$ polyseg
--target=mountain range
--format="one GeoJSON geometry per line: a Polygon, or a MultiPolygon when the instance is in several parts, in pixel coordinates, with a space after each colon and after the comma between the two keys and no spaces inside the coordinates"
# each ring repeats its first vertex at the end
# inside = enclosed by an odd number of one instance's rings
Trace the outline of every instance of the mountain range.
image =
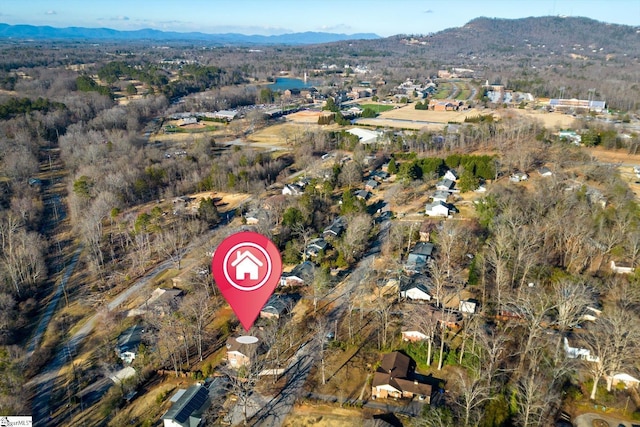
{"type": "Polygon", "coordinates": [[[0,38],[24,40],[24,39],[49,40],[53,39],[64,40],[114,41],[131,40],[176,41],[200,41],[223,44],[286,44],[290,45],[317,44],[348,40],[377,39],[381,37],[372,33],[342,34],[319,32],[305,32],[266,36],[262,35],[247,35],[234,33],[211,34],[199,32],[169,32],[152,29],[144,29],[132,31],[122,31],[106,28],[93,28],[77,27],[57,28],[49,26],[15,25],[0,23],[0,38]]]}

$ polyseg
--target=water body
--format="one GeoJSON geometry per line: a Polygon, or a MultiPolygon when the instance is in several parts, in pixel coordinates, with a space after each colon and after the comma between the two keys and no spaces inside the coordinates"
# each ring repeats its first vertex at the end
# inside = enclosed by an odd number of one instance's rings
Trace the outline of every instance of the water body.
{"type": "Polygon", "coordinates": [[[308,79],[306,83],[302,79],[294,78],[277,78],[275,83],[268,85],[268,88],[274,91],[283,91],[289,89],[302,89],[311,87],[317,85],[319,82],[308,79]]]}

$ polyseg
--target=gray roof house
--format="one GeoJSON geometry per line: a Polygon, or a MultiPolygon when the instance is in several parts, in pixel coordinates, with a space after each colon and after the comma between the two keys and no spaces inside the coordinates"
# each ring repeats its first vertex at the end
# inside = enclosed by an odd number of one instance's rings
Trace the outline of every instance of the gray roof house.
{"type": "Polygon", "coordinates": [[[311,257],[316,256],[321,252],[326,250],[328,246],[328,242],[325,241],[324,238],[317,238],[310,241],[309,244],[305,250],[306,255],[311,257]]]}
{"type": "Polygon", "coordinates": [[[436,184],[436,188],[437,190],[448,191],[452,191],[455,186],[455,181],[453,181],[449,179],[443,179],[436,184]]]}
{"type": "Polygon", "coordinates": [[[269,319],[273,318],[277,319],[291,311],[291,310],[295,305],[297,301],[294,295],[273,294],[269,299],[260,312],[260,317],[269,319]]]}
{"type": "Polygon", "coordinates": [[[437,190],[433,195],[432,198],[434,202],[438,202],[439,201],[447,203],[446,202],[450,194],[448,191],[437,190]]]}
{"type": "Polygon", "coordinates": [[[424,268],[433,255],[434,248],[434,244],[429,242],[418,242],[411,251],[408,256],[407,261],[405,268],[412,270],[416,270],[424,268]]]}
{"type": "Polygon", "coordinates": [[[314,264],[309,261],[304,261],[304,262],[294,267],[290,272],[282,274],[280,282],[280,286],[301,286],[307,284],[311,284],[314,278],[315,272],[315,268],[314,264]]]}
{"type": "Polygon", "coordinates": [[[432,298],[432,291],[429,287],[428,284],[420,281],[412,280],[408,280],[402,281],[399,287],[399,292],[400,298],[406,299],[414,301],[430,301],[432,298]]]}
{"type": "Polygon", "coordinates": [[[202,420],[202,415],[211,403],[209,396],[209,390],[203,385],[197,384],[190,387],[186,390],[180,390],[175,394],[183,392],[172,406],[162,417],[164,427],[198,427],[202,420]]]}
{"type": "Polygon", "coordinates": [[[123,332],[118,338],[116,349],[117,356],[126,363],[132,363],[136,356],[140,345],[142,341],[142,334],[144,330],[141,325],[134,325],[123,332]]]}
{"type": "Polygon", "coordinates": [[[367,200],[372,196],[372,193],[366,190],[359,190],[354,193],[356,197],[356,198],[361,199],[366,201],[367,200]]]}
{"type": "Polygon", "coordinates": [[[376,180],[372,179],[369,179],[365,184],[365,190],[375,190],[379,185],[379,184],[376,180]]]}
{"type": "Polygon", "coordinates": [[[338,237],[344,232],[345,228],[344,219],[341,217],[337,217],[330,226],[324,229],[323,234],[326,237],[338,237]]]}
{"type": "Polygon", "coordinates": [[[449,205],[441,201],[434,201],[434,202],[426,204],[425,211],[426,215],[431,216],[437,216],[448,217],[451,212],[451,209],[449,205]]]}

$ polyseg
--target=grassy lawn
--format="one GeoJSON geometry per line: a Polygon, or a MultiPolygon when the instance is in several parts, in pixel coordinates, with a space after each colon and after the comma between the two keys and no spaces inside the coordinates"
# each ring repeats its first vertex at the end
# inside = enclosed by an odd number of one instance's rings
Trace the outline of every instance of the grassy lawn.
{"type": "Polygon", "coordinates": [[[205,125],[207,126],[196,128],[187,128],[177,127],[169,128],[165,128],[165,133],[196,133],[211,132],[217,130],[219,126],[211,125],[205,125]]]}
{"type": "Polygon", "coordinates": [[[438,86],[438,90],[433,96],[434,99],[446,99],[450,96],[452,91],[452,87],[450,83],[442,83],[438,86]]]}
{"type": "Polygon", "coordinates": [[[387,111],[393,110],[394,106],[390,105],[374,104],[361,104],[361,107],[364,109],[368,108],[373,110],[378,114],[387,111]]]}
{"type": "Polygon", "coordinates": [[[467,100],[471,95],[471,90],[465,88],[460,91],[456,97],[457,100],[467,100]]]}

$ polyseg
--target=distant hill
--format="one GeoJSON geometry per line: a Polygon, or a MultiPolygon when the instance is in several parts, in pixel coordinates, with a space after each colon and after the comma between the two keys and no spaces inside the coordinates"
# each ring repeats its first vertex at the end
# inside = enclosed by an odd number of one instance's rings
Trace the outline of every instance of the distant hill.
{"type": "Polygon", "coordinates": [[[106,28],[89,28],[79,27],[57,28],[49,26],[18,25],[0,24],[0,38],[10,39],[65,40],[89,40],[93,41],[136,40],[175,41],[202,41],[220,44],[286,44],[290,45],[313,44],[320,44],[346,40],[377,39],[381,37],[373,33],[339,34],[320,32],[306,32],[267,36],[257,35],[247,35],[234,33],[212,34],[197,32],[182,33],[178,32],[169,32],[151,29],[144,29],[133,31],[122,31],[106,28]]]}
{"type": "Polygon", "coordinates": [[[604,23],[589,18],[548,16],[513,19],[477,18],[458,28],[453,28],[425,36],[415,37],[437,53],[450,54],[462,57],[485,55],[506,57],[511,54],[518,56],[525,54],[556,55],[564,53],[572,53],[592,58],[614,54],[627,54],[634,57],[640,52],[640,33],[638,27],[604,23]]]}

